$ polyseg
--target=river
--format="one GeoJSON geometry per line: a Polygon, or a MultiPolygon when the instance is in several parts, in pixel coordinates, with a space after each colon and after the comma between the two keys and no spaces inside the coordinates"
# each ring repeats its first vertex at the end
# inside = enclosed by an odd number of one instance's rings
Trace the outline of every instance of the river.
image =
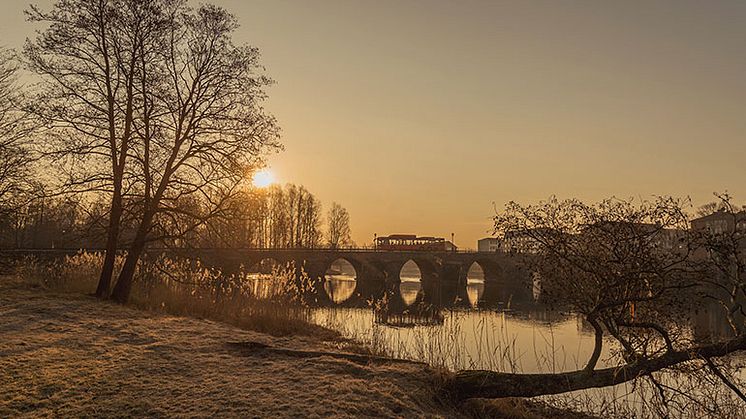
{"type": "MultiPolygon", "coordinates": [[[[366,343],[376,350],[395,357],[427,362],[432,365],[451,369],[485,369],[503,372],[532,373],[561,372],[583,368],[593,349],[593,330],[578,315],[554,310],[535,301],[514,302],[510,296],[488,288],[480,271],[470,272],[464,290],[454,285],[425,285],[415,264],[406,265],[401,274],[401,283],[382,290],[379,286],[372,286],[363,278],[356,278],[354,268],[344,261],[337,261],[327,275],[323,295],[314,311],[314,319],[319,324],[339,331],[344,335],[366,343]]],[[[562,397],[568,405],[606,415],[655,416],[655,406],[650,403],[651,393],[630,382],[612,388],[579,392],[562,397]]],[[[691,317],[691,333],[698,339],[720,338],[729,334],[727,324],[718,311],[702,309],[691,317]]],[[[618,365],[619,359],[615,342],[606,340],[599,367],[618,365]]],[[[540,297],[535,288],[533,297],[540,297]]]]}

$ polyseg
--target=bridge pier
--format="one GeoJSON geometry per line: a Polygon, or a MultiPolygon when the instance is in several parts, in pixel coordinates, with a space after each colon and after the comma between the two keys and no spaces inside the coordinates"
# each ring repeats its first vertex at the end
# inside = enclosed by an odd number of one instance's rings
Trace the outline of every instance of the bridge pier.
{"type": "Polygon", "coordinates": [[[388,284],[397,284],[401,282],[401,278],[400,276],[402,267],[408,260],[390,260],[388,261],[375,261],[374,263],[382,274],[384,281],[388,284]]]}
{"type": "Polygon", "coordinates": [[[435,281],[423,282],[424,300],[427,303],[442,307],[452,307],[457,304],[459,298],[466,297],[466,290],[465,285],[461,286],[458,282],[437,280],[435,281]]]}
{"type": "Polygon", "coordinates": [[[452,262],[448,263],[444,263],[441,269],[440,277],[442,282],[457,283],[462,283],[466,284],[466,278],[468,270],[468,267],[464,267],[464,264],[459,262],[452,262]]]}

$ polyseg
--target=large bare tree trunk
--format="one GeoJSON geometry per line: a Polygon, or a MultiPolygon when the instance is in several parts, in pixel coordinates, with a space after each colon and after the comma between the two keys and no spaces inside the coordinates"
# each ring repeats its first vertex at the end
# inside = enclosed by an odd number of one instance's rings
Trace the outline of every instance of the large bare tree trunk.
{"type": "Polygon", "coordinates": [[[128,249],[126,258],[116,284],[112,293],[112,299],[122,304],[126,303],[129,299],[134,279],[134,275],[140,258],[145,248],[154,215],[152,211],[146,211],[141,222],[132,245],[128,249]]]}
{"type": "Polygon", "coordinates": [[[115,265],[119,234],[120,224],[122,212],[122,204],[121,191],[115,188],[115,191],[112,197],[111,209],[110,214],[107,239],[104,262],[100,276],[96,292],[96,296],[100,298],[107,298],[109,295],[110,287],[115,265]]]}
{"type": "Polygon", "coordinates": [[[458,372],[447,381],[446,388],[449,396],[457,400],[472,398],[532,397],[544,395],[556,394],[579,390],[611,386],[632,380],[686,361],[724,356],[733,352],[746,350],[746,336],[741,336],[725,342],[693,348],[687,350],[673,351],[652,359],[643,360],[622,366],[591,371],[587,369],[563,373],[517,374],[478,370],[467,370],[458,372]]]}

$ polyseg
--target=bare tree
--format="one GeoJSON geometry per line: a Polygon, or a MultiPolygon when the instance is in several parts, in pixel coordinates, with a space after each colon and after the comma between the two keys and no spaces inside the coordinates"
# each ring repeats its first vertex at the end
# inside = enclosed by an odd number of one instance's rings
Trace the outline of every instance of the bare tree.
{"type": "Polygon", "coordinates": [[[720,207],[718,202],[709,202],[702,205],[695,210],[695,216],[702,217],[710,215],[718,211],[720,207]]]}
{"type": "Polygon", "coordinates": [[[698,230],[694,232],[699,243],[700,257],[708,258],[710,271],[705,279],[708,285],[714,290],[712,299],[718,302],[724,310],[730,326],[736,335],[746,334],[746,211],[733,204],[731,195],[724,193],[715,195],[721,200],[717,203],[719,220],[714,220],[711,225],[699,225],[698,230]]]}
{"type": "MultiPolygon", "coordinates": [[[[703,342],[693,338],[687,319],[694,309],[713,299],[719,299],[729,311],[742,314],[742,298],[731,299],[733,289],[743,292],[743,276],[725,275],[714,277],[713,261],[723,261],[721,271],[740,272],[744,256],[741,251],[743,244],[716,247],[714,236],[703,243],[699,233],[691,231],[681,201],[670,198],[636,204],[630,201],[612,199],[590,206],[576,200],[560,201],[553,199],[535,206],[507,205],[506,210],[495,217],[495,231],[503,236],[518,232],[534,241],[537,254],[526,255],[527,266],[541,277],[543,290],[551,302],[581,315],[594,331],[594,350],[582,370],[552,374],[509,374],[487,371],[460,371],[452,378],[448,387],[456,397],[526,397],[613,385],[643,377],[652,378],[653,373],[690,362],[708,369],[712,360],[746,348],[746,334],[742,333],[743,316],[734,316],[733,321],[741,323],[732,336],[721,341],[703,342]],[[612,347],[618,364],[602,368],[597,367],[607,337],[617,344],[612,347]],[[725,299],[719,289],[726,289],[725,299]],[[718,257],[711,257],[717,248],[718,257]]],[[[743,397],[734,382],[725,379],[727,385],[743,397]]]]}
{"type": "Polygon", "coordinates": [[[278,132],[274,118],[264,112],[260,104],[265,96],[263,89],[271,81],[260,73],[258,50],[254,48],[233,45],[231,36],[237,25],[234,17],[223,9],[206,4],[195,10],[188,9],[184,1],[169,2],[164,13],[169,18],[162,36],[163,44],[152,59],[141,62],[143,109],[136,128],[138,142],[132,153],[137,164],[131,169],[142,194],[142,210],[137,230],[112,295],[115,300],[124,302],[128,299],[138,261],[159,220],[177,214],[190,218],[193,223],[185,229],[191,230],[222,214],[264,152],[277,147],[278,132]],[[202,205],[197,212],[188,210],[178,204],[191,196],[199,198],[202,205]]]}
{"type": "Polygon", "coordinates": [[[319,246],[321,239],[320,229],[321,217],[321,204],[316,197],[312,194],[304,187],[291,184],[285,188],[285,214],[286,219],[285,224],[287,229],[284,247],[297,247],[312,248],[319,246]]]}
{"type": "Polygon", "coordinates": [[[695,212],[695,216],[699,217],[703,217],[711,215],[717,212],[731,210],[736,207],[731,203],[726,204],[725,201],[722,200],[720,195],[716,193],[715,195],[718,200],[709,202],[698,207],[695,212]]]}
{"type": "Polygon", "coordinates": [[[30,69],[42,77],[43,82],[37,98],[30,110],[43,120],[49,128],[45,151],[67,176],[62,190],[76,192],[103,192],[111,194],[108,222],[105,260],[96,294],[101,297],[108,296],[119,238],[120,224],[124,210],[123,201],[128,189],[127,160],[131,148],[135,117],[142,104],[137,97],[138,65],[144,57],[146,50],[151,47],[163,21],[160,2],[144,0],[58,0],[48,13],[32,5],[26,13],[29,21],[47,24],[47,28],[26,43],[25,53],[30,69]]]}
{"type": "Polygon", "coordinates": [[[28,146],[30,134],[34,128],[26,113],[22,111],[22,95],[16,79],[18,65],[9,51],[0,49],[0,214],[16,209],[26,201],[32,186],[30,171],[30,165],[33,160],[28,146]]]}
{"type": "MultiPolygon", "coordinates": [[[[193,216],[184,214],[194,214],[207,213],[209,205],[191,195],[173,204],[180,208],[178,212],[170,211],[169,216],[156,217],[149,240],[162,240],[161,244],[168,246],[221,247],[267,247],[271,248],[304,247],[309,248],[318,247],[321,243],[321,203],[313,194],[301,186],[289,184],[284,186],[274,186],[268,189],[243,187],[233,196],[225,200],[220,213],[206,220],[201,225],[195,225],[193,216]]],[[[349,243],[349,234],[343,243],[349,243]]]]}
{"type": "Polygon", "coordinates": [[[329,247],[336,248],[347,246],[351,244],[351,236],[350,219],[348,211],[338,203],[334,202],[329,210],[327,217],[327,239],[329,247]]]}
{"type": "Polygon", "coordinates": [[[321,213],[321,203],[314,195],[302,186],[289,184],[284,186],[273,186],[267,190],[255,191],[250,201],[254,206],[253,214],[250,225],[251,231],[251,243],[257,247],[285,248],[298,247],[313,248],[319,246],[321,239],[320,229],[321,213]]]}

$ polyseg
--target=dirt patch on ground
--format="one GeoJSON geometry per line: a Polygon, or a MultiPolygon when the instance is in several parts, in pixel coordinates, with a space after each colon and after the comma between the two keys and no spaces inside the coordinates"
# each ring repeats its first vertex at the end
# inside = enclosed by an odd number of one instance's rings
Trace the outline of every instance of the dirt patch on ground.
{"type": "Polygon", "coordinates": [[[461,417],[460,411],[439,402],[433,385],[434,375],[423,365],[397,362],[363,362],[355,355],[345,356],[329,345],[314,339],[293,337],[279,338],[239,329],[216,322],[156,314],[101,301],[86,296],[55,293],[21,284],[10,277],[0,278],[0,417],[67,417],[90,416],[123,417],[137,416],[160,417],[326,417],[330,416],[355,417],[461,417]]]}

